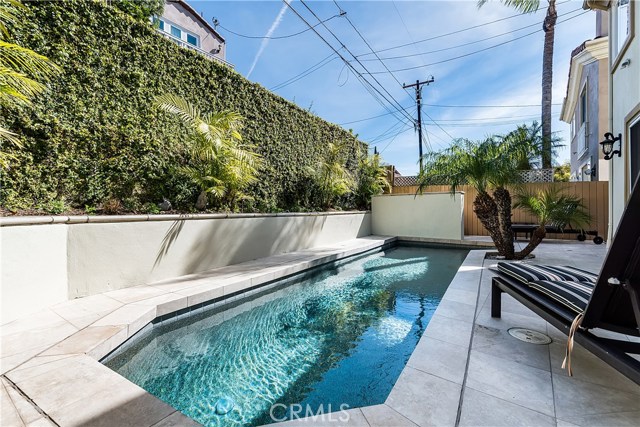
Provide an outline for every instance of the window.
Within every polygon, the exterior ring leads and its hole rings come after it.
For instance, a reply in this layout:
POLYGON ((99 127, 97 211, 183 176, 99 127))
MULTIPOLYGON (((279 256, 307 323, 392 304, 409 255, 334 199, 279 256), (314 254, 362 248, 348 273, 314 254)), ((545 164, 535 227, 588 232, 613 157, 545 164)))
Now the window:
POLYGON ((192 45, 197 47, 198 45, 198 38, 195 36, 191 34, 187 34, 187 42, 192 45))
POLYGON ((612 46, 614 51, 611 59, 614 60, 617 56, 630 36, 631 28, 630 0, 618 0, 617 4, 613 12, 614 14, 614 18, 617 24, 617 32, 614 34, 615 40, 612 46))
POLYGON ((165 29, 165 25, 164 21, 160 19, 161 20, 158 20, 159 29, 164 31, 165 29))
POLYGON ((586 88, 584 88, 581 93, 580 98, 580 125, 582 126, 587 120, 587 99, 586 88))
POLYGON ((171 26, 171 34, 176 37, 180 39, 182 38, 182 31, 178 28, 174 27, 176 26, 171 26))

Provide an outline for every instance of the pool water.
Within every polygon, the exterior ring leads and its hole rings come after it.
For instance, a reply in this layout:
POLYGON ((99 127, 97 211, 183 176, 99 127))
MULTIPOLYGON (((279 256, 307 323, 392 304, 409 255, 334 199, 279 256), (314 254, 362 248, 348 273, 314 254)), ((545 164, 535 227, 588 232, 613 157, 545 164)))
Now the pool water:
POLYGON ((297 403, 316 412, 364 406, 383 403, 405 365, 454 275, 466 256, 468 250, 398 247, 319 270, 311 276, 288 278, 282 285, 225 307, 189 315, 174 321, 157 324, 127 344, 104 363, 112 369, 205 426, 249 426, 266 424, 291 416, 297 403))

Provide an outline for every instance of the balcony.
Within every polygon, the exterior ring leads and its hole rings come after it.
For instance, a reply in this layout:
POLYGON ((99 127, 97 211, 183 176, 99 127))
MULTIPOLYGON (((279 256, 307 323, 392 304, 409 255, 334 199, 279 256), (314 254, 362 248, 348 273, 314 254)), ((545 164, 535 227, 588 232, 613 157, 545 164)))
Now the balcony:
POLYGON ((582 158, 588 151, 588 145, 586 137, 588 132, 586 131, 588 123, 584 122, 579 130, 574 136, 571 144, 572 152, 576 157, 578 159, 582 158))
POLYGON ((181 47, 189 49, 197 52, 203 55, 209 59, 223 64, 231 68, 234 68, 234 65, 215 55, 191 44, 168 33, 158 29, 157 32, 176 43, 181 47))

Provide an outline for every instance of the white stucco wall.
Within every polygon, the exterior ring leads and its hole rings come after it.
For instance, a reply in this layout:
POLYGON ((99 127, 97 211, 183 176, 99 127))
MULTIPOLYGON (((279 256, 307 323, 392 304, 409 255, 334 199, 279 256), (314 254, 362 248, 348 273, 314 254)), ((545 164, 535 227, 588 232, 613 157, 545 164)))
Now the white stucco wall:
POLYGON ((405 237, 419 237, 461 240, 464 234, 463 227, 463 193, 459 192, 453 196, 449 193, 431 193, 415 196, 411 194, 407 195, 384 195, 374 197, 372 201, 372 233, 379 235, 389 235, 405 237))
MULTIPOLYGON (((371 214, 363 212, 319 214, 230 215, 189 216, 181 218, 177 216, 133 217, 56 217, 47 221, 60 223, 35 225, 24 218, 16 219, 3 218, 0 230, 2 241, 0 262, 2 285, 2 323, 24 316, 64 300, 152 282, 272 255, 336 243, 371 234, 371 214)), ((48 222, 37 217, 34 222, 48 222)))
POLYGON ((67 280, 67 225, 49 225, 47 226, 34 226, 4 227, 0 228, 0 245, 1 323, 39 311, 43 308, 66 300, 68 295, 67 280))
MULTIPOLYGON (((622 134, 622 157, 615 156, 609 162, 610 184, 610 212, 609 241, 611 240, 624 210, 631 188, 629 151, 630 152, 629 140, 630 136, 629 128, 633 119, 640 115, 640 2, 634 1, 632 21, 634 28, 634 35, 626 49, 617 55, 609 55, 612 63, 611 78, 611 124, 610 131, 615 135, 622 134), (631 61, 624 66, 620 65, 627 60, 631 61)), ((617 33, 617 23, 614 18, 614 13, 610 13, 611 34, 617 33)), ((610 50, 616 41, 614 37, 610 37, 610 50)), ((618 148, 617 142, 614 149, 618 148)))

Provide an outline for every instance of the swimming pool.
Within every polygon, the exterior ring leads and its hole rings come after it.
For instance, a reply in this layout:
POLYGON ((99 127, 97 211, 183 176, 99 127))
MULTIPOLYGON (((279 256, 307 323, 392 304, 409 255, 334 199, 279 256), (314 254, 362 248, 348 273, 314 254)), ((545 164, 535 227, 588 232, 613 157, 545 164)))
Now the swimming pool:
POLYGON ((421 336, 446 289, 469 250, 410 247, 397 247, 319 269, 310 276, 295 276, 274 287, 221 308, 215 308, 154 325, 128 343, 104 362, 107 366, 197 421, 208 426, 248 426, 265 424, 288 417, 296 404, 315 412, 378 404, 384 402, 421 336))

